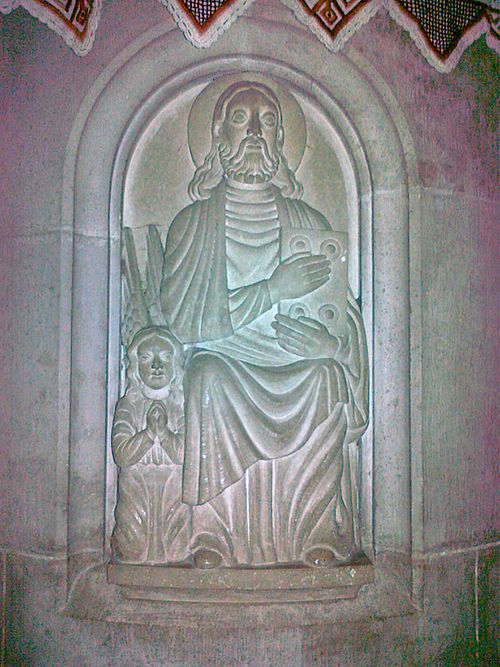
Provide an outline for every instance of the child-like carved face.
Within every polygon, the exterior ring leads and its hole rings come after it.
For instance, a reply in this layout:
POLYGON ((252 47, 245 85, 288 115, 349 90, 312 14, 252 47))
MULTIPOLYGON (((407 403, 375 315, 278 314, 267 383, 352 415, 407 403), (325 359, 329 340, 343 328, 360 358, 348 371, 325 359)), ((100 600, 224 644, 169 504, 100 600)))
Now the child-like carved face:
POLYGON ((174 377, 174 349, 171 344, 159 337, 154 337, 144 341, 137 347, 138 367, 139 376, 146 386, 152 389, 157 390, 162 389, 171 383, 174 377))

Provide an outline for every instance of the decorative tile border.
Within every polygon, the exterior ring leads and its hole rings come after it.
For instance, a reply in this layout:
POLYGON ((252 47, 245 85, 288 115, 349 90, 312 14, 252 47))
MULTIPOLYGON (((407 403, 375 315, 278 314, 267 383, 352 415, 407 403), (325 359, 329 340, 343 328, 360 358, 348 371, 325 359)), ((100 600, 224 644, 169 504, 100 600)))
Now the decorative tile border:
POLYGON ((158 0, 169 10, 178 26, 182 31, 187 39, 197 48, 207 48, 217 40, 234 22, 254 0, 158 0))
POLYGON ((102 0, 0 0, 0 13, 9 13, 18 7, 22 7, 35 17, 44 23, 62 37, 77 55, 84 55, 89 52, 93 44, 95 33, 100 16, 102 0))
MULTIPOLYGON (((455 67, 466 48, 484 34, 489 47, 500 53, 500 14, 496 0, 431 0, 281 0, 329 49, 337 52, 354 33, 381 9, 386 10, 410 35, 429 63, 441 72, 449 72, 455 67)), ((22 7, 59 34, 78 55, 85 55, 91 49, 100 14, 102 0, 0 0, 0 12, 7 13, 18 7, 22 7)), ((254 0, 159 0, 170 12, 187 39, 197 48, 208 48, 243 12, 254 0)))

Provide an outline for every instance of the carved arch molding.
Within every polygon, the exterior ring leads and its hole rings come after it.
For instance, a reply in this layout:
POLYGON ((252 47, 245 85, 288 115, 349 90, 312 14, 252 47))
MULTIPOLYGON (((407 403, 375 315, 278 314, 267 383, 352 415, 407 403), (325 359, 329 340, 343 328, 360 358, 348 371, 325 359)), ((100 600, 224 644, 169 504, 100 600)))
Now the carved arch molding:
MULTIPOLYGON (((419 267, 410 263, 410 248, 418 244, 418 188, 412 144, 402 114, 385 84, 357 54, 330 56, 327 64, 318 59, 320 48, 313 39, 298 59, 286 49, 290 34, 278 25, 272 26, 273 44, 264 39, 264 26, 257 26, 255 43, 247 50, 237 32, 244 19, 203 59, 174 32, 149 32, 111 64, 89 93, 76 120, 67 148, 63 210, 66 228, 71 230, 72 252, 62 242, 68 281, 72 279, 71 332, 61 353, 71 350, 71 382, 61 382, 69 404, 69 448, 61 439, 60 462, 69 461, 67 544, 68 561, 65 612, 73 615, 121 621, 152 623, 230 623, 294 622, 302 624, 364 615, 371 606, 379 611, 411 610, 416 588, 412 560, 420 545, 418 415, 412 405, 418 405, 418 321, 410 330, 410 298, 413 313, 418 313, 418 290, 411 288, 419 267), (118 472, 112 454, 113 424, 116 405, 126 388, 123 348, 124 329, 123 256, 130 271, 130 240, 141 263, 147 255, 147 225, 156 228, 163 252, 168 224, 188 204, 187 185, 194 169, 188 149, 188 116, 199 93, 221 80, 230 85, 250 78, 291 96, 305 116, 305 140, 296 125, 285 149, 297 153, 295 143, 303 141, 305 151, 296 176, 304 184, 304 200, 327 217, 348 245, 349 285, 359 305, 367 341, 370 392, 368 426, 351 456, 353 469, 355 550, 326 568, 300 567, 293 557, 283 568, 278 561, 223 563, 223 568, 171 567, 156 557, 118 558, 111 550, 118 472), (280 43, 288 60, 274 58, 280 43), (410 368, 410 342, 415 354, 410 368)), ((189 146, 197 150, 199 120, 195 119, 189 146)))

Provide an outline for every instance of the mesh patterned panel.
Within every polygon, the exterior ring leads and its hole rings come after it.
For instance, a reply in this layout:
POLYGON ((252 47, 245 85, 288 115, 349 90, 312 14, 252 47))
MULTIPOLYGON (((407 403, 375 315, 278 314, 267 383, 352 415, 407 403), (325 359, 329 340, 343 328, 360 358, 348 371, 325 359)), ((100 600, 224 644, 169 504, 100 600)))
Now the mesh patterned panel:
POLYGON ((416 19, 434 48, 440 55, 445 56, 451 51, 468 28, 483 16, 485 9, 471 0, 399 0, 400 4, 416 19))
POLYGON ((207 21, 224 5, 230 4, 231 0, 183 0, 183 4, 201 26, 207 21))

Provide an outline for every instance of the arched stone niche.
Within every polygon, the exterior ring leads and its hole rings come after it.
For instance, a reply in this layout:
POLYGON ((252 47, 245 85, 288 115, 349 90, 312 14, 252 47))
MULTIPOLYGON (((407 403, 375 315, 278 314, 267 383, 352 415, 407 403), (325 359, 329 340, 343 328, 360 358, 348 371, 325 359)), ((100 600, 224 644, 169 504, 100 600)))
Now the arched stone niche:
MULTIPOLYGON (((405 609, 412 594, 411 559, 419 545, 418 427, 410 431, 410 398, 418 397, 418 364, 410 374, 410 225, 417 229, 417 206, 409 200, 416 184, 412 146, 401 115, 384 84, 356 54, 332 57, 326 66, 318 43, 301 33, 305 46, 299 59, 288 51, 289 29, 242 19, 221 43, 204 55, 188 46, 177 33, 149 32, 106 70, 87 97, 74 126, 67 151, 64 208, 73 239, 71 341, 67 613, 116 620, 169 623, 171 613, 181 622, 199 624, 219 602, 240 602, 243 606, 218 607, 214 617, 229 622, 261 623, 270 613, 277 622, 311 623, 363 615, 373 610, 405 609), (106 576, 116 494, 116 468, 111 457, 110 436, 114 409, 120 394, 120 267, 123 224, 140 226, 144 211, 134 209, 134 179, 147 161, 149 138, 156 132, 172 133, 172 123, 186 127, 172 109, 187 107, 198 91, 219 76, 252 72, 286 87, 304 108, 311 142, 331 152, 330 173, 325 170, 325 159, 314 161, 320 151, 309 150, 298 173, 313 204, 325 214, 342 218, 350 234, 349 282, 361 304, 368 342, 370 371, 370 425, 361 446, 361 541, 367 562, 330 570, 318 592, 307 578, 291 587, 285 576, 266 588, 255 569, 247 579, 232 579, 217 588, 210 573, 191 573, 179 591, 165 567, 158 573, 106 576), (250 49, 238 33, 250 29, 254 37, 250 49), (343 201, 329 208, 328 197, 341 194, 343 201), (281 43, 287 60, 275 59, 281 43), (273 32, 272 44, 264 38, 264 29, 273 32)), ((185 192, 164 212, 166 221, 180 208, 185 192)), ((177 140, 187 150, 185 135, 177 140)), ((163 208, 161 201, 152 216, 163 208)))

